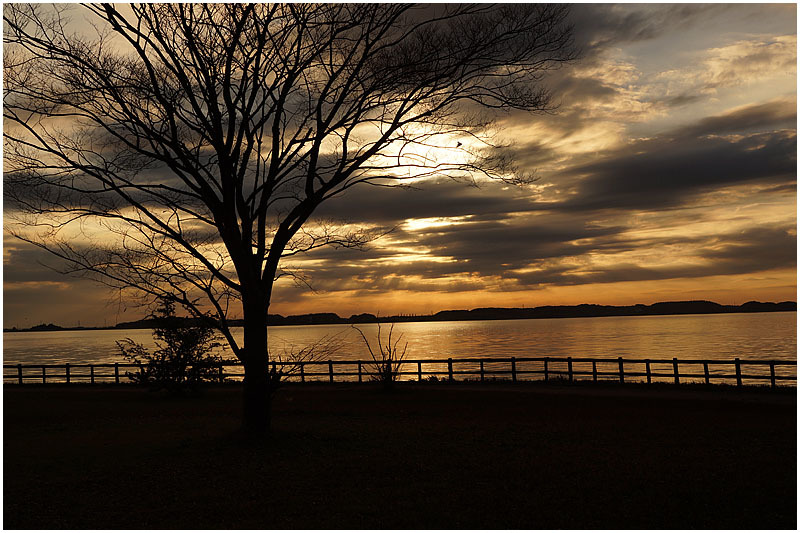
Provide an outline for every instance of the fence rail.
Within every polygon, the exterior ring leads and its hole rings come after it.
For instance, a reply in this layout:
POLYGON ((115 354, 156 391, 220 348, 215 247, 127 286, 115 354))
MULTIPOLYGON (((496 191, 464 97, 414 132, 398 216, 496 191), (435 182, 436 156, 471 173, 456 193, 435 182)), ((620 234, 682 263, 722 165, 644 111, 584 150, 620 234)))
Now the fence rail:
MULTIPOLYGON (((795 386, 797 361, 775 360, 740 360, 650 359, 610 358, 556 357, 512 358, 460 358, 413 360, 404 360, 398 363, 397 372, 400 379, 422 379, 441 378, 453 381, 458 377, 483 381, 494 378, 509 379, 513 382, 534 379, 549 381, 555 379, 571 381, 589 379, 596 381, 602 380, 656 382, 660 377, 679 385, 684 379, 705 384, 735 382, 737 386, 768 383, 775 388, 783 381, 795 386), (667 371, 655 367, 660 365, 669 367, 667 371)), ((72 364, 3 364, 3 383, 27 384, 55 382, 70 383, 121 383, 130 381, 128 375, 141 369, 138 364, 124 363, 72 364)), ((317 381, 364 381, 378 376, 378 368, 374 361, 328 360, 330 361, 271 362, 273 370, 281 371, 287 380, 300 382, 317 381)), ((244 378, 244 373, 227 371, 233 368, 241 369, 242 363, 238 361, 226 361, 216 365, 215 379, 220 382, 244 378)))

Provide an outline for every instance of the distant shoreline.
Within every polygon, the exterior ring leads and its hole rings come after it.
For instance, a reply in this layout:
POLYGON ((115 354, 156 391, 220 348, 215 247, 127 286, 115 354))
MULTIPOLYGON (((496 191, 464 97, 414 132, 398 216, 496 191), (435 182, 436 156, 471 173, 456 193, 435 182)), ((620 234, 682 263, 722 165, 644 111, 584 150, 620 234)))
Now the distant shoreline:
MULTIPOLYGON (((529 308, 478 308, 470 310, 444 310, 431 315, 398 315, 378 317, 372 314, 364 313, 344 318, 334 313, 315 313, 284 316, 277 314, 269 314, 268 326, 314 325, 337 324, 417 322, 496 320, 565 318, 582 318, 616 316, 653 316, 699 314, 753 313, 762 312, 796 312, 797 304, 793 301, 788 301, 776 303, 751 301, 737 306, 720 304, 709 301, 676 301, 674 302, 659 302, 649 305, 639 304, 628 306, 617 306, 590 304, 583 304, 571 306, 544 306, 529 308)), ((53 324, 42 324, 28 328, 4 328, 3 332, 74 331, 135 329, 152 329, 158 326, 158 321, 154 319, 144 319, 136 321, 118 323, 114 326, 96 327, 64 327, 53 324)), ((229 320, 230 327, 241 327, 244 321, 240 319, 229 320)), ((197 319, 185 318, 186 323, 191 323, 197 319)))

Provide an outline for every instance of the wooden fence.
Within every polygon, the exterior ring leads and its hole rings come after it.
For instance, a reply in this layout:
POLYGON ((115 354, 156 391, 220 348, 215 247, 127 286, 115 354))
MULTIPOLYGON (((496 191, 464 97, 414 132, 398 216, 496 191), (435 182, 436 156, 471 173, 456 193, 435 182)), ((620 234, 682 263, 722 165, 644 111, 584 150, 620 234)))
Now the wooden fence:
MULTIPOLYGON (((558 379, 567 381, 582 380, 612 380, 621 382, 632 381, 651 383, 663 378, 676 384, 690 380, 707 384, 731 383, 735 380, 736 385, 755 384, 778 386, 780 381, 796 387, 796 361, 774 360, 705 360, 683 359, 579 358, 566 357, 512 358, 454 358, 431 360, 403 360, 398 367, 399 379, 444 379, 452 381, 461 378, 484 381, 490 379, 509 379, 514 382, 533 378, 547 381, 558 379)), ((125 363, 88 364, 67 364, 53 365, 3 364, 3 382, 20 384, 58 382, 67 383, 120 383, 129 381, 127 374, 138 370, 140 365, 125 363)), ((271 362, 272 368, 282 372, 287 381, 365 381, 376 377, 378 368, 374 361, 331 361, 271 362)), ((227 361, 214 366, 216 381, 235 380, 243 378, 242 362, 227 361)))

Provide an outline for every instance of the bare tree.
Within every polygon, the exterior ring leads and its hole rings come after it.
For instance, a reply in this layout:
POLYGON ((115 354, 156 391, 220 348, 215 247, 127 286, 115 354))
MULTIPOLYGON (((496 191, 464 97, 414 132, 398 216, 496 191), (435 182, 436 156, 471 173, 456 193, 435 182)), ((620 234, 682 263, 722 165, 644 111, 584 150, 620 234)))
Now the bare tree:
POLYGON ((400 187, 434 174, 472 181, 479 176, 517 182, 527 180, 500 151, 485 150, 488 109, 548 111, 550 94, 539 83, 545 72, 574 57, 565 6, 548 5, 252 4, 198 4, 90 5, 81 7, 90 24, 71 18, 74 7, 10 4, 4 6, 4 99, 5 191, 19 219, 15 234, 65 259, 73 271, 85 273, 116 287, 134 289, 146 298, 169 299, 203 317, 208 311, 245 367, 244 426, 255 432, 269 427, 268 362, 266 320, 275 280, 293 273, 280 260, 323 246, 360 247, 370 240, 370 232, 311 218, 317 206, 358 184, 400 187), (240 346, 231 334, 228 316, 233 306, 241 306, 245 338, 240 346))

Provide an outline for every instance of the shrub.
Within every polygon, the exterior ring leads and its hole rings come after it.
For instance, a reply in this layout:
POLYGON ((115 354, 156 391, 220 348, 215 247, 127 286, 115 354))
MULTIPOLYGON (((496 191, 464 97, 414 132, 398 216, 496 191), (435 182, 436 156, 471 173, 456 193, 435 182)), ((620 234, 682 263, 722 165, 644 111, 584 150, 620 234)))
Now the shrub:
POLYGON ((193 320, 175 316, 175 307, 172 301, 161 302, 157 310, 150 317, 156 319, 158 326, 153 331, 153 336, 157 349, 151 353, 142 345, 129 338, 117 341, 118 348, 125 359, 140 366, 139 372, 125 374, 132 382, 150 387, 153 390, 166 390, 173 393, 195 390, 200 383, 217 379, 219 365, 223 360, 212 352, 223 345, 219 333, 209 323, 202 320, 193 320))
POLYGON ((284 345, 281 353, 270 354, 271 363, 269 372, 270 380, 270 392, 274 393, 289 377, 299 375, 302 364, 310 362, 324 361, 332 358, 344 346, 340 333, 325 336, 310 344, 299 348, 294 345, 284 345))
POLYGON ((373 379, 380 382, 387 388, 391 388, 399 376, 400 368, 407 350, 408 342, 404 344, 402 352, 398 348, 403 336, 401 333, 393 342, 393 333, 394 323, 391 325, 387 340, 383 343, 381 337, 381 324, 377 323, 377 339, 378 353, 374 352, 366 336, 361 329, 353 325, 352 328, 359 332, 373 360, 372 366, 374 370, 371 374, 373 379))

